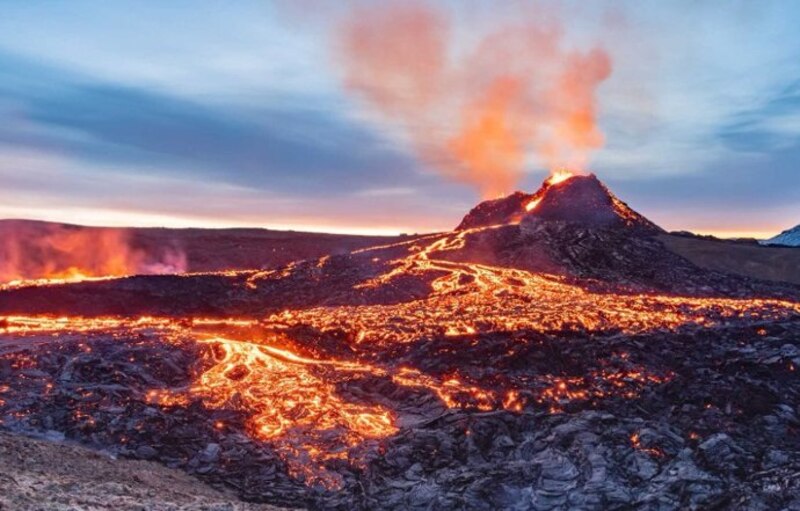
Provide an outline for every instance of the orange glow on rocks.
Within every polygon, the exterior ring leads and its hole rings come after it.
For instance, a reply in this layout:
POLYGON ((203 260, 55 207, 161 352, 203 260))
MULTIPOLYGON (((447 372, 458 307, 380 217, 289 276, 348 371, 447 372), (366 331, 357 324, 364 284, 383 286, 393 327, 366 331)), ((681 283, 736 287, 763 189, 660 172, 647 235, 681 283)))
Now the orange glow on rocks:
POLYGON ((525 210, 529 212, 534 210, 538 205, 541 201, 541 199, 535 199, 528 202, 525 206, 525 210))
MULTIPOLYGON (((611 332, 630 334, 675 330, 688 325, 709 328, 734 322, 739 318, 760 322, 796 317, 800 309, 797 303, 777 300, 681 297, 668 295, 595 292, 555 276, 481 264, 448 260, 448 256, 466 246, 469 234, 495 229, 491 227, 428 237, 418 242, 421 248, 387 266, 385 271, 359 284, 365 291, 378 286, 391 286, 403 278, 432 276, 428 297, 401 303, 323 306, 282 310, 256 318, 238 317, 216 318, 188 315, 180 317, 57 317, 20 315, 0 317, 0 335, 22 347, 55 340, 76 340, 85 354, 93 352, 92 338, 138 339, 141 333, 156 337, 160 343, 196 346, 199 357, 187 386, 149 388, 143 399, 149 406, 185 408, 198 401, 209 410, 239 410, 245 413, 244 433, 255 440, 269 444, 286 465, 291 476, 308 484, 338 489, 343 483, 341 475, 329 467, 344 463, 361 466, 366 452, 378 451, 381 441, 397 435, 410 419, 396 401, 369 391, 371 383, 349 392, 347 387, 363 378, 397 387, 399 393, 425 393, 433 399, 432 409, 507 410, 518 414, 534 408, 560 414, 576 404, 612 399, 637 399, 644 391, 673 380, 673 373, 631 362, 627 353, 619 353, 615 362, 578 375, 540 373, 496 379, 476 377, 457 368, 436 374, 374 358, 423 339, 440 339, 449 350, 467 352, 492 343, 483 337, 505 332, 611 332), (292 336, 305 328, 317 332, 341 332, 342 357, 327 354, 313 343, 303 344, 292 336)), ((31 365, 24 350, 11 358, 14 370, 31 365)), ((658 457, 656 447, 640 445, 638 437, 631 437, 631 446, 658 457)), ((92 425, 91 408, 79 408, 81 422, 92 425)), ((214 421, 214 430, 226 430, 226 421, 214 421)), ((513 356, 515 344, 511 343, 508 356, 513 356)))

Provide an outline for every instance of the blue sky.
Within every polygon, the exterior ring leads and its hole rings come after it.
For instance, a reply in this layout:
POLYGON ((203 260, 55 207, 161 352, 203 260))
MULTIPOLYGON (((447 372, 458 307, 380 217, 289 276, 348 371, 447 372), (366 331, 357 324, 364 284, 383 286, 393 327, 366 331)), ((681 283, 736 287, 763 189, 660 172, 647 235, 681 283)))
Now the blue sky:
MULTIPOLYGON (((389 122, 377 121, 370 108, 344 90, 332 36, 351 6, 342 2, 190 1, 132 2, 5 0, 0 19, 0 215, 107 225, 241 225, 354 232, 424 231, 451 228, 479 198, 473 188, 443 179, 413 154, 389 122)), ((593 155, 589 166, 625 201, 666 228, 730 234, 771 234, 800 221, 800 1, 511 2, 505 4, 466 0, 440 3, 454 18, 460 44, 470 45, 472 35, 489 26, 500 26, 517 11, 558 13, 570 45, 601 44, 613 58, 613 74, 599 89, 600 123, 608 143, 593 155)), ((547 172, 532 160, 520 188, 534 190, 547 172)))

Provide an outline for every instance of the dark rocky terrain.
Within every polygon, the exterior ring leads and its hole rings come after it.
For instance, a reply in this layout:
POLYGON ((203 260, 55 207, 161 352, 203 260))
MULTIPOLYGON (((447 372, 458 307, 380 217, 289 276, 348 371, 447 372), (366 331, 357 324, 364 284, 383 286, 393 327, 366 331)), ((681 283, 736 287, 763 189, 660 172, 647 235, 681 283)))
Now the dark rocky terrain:
POLYGON ((657 238, 664 243, 665 248, 687 259, 701 268, 764 280, 800 284, 800 251, 796 247, 774 246, 763 246, 754 241, 748 242, 710 238, 688 235, 666 234, 657 238))

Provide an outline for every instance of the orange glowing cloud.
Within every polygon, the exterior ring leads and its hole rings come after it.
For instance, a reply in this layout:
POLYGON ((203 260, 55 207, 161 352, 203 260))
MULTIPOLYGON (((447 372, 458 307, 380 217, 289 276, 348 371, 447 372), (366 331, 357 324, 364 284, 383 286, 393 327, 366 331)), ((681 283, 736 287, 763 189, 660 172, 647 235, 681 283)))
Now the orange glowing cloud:
POLYGON ((510 192, 521 178, 528 155, 533 154, 548 168, 579 168, 585 165, 589 152, 603 145, 603 136, 597 125, 597 87, 611 74, 611 59, 601 48, 584 51, 565 49, 563 31, 556 23, 527 19, 510 26, 498 26, 480 37, 473 48, 464 50, 452 37, 451 22, 445 13, 425 3, 393 3, 355 9, 339 31, 345 85, 384 120, 397 127, 420 158, 448 178, 474 185, 485 198, 510 192))
POLYGON ((87 229, 75 226, 29 222, 12 222, 4 223, 0 231, 0 284, 11 282, 41 279, 73 281, 96 277, 120 276, 134 274, 152 274, 173 273, 186 271, 187 260, 184 253, 173 247, 159 247, 155 254, 134 247, 127 229, 105 228, 87 229))

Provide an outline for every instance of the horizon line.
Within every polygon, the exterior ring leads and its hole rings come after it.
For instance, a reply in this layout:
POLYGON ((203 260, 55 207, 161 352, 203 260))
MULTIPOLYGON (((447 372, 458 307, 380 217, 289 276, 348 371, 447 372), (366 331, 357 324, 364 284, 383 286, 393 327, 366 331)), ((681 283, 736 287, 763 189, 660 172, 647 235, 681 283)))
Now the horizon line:
MULTIPOLYGON (((359 236, 388 237, 428 235, 446 232, 449 230, 425 229, 399 229, 391 227, 375 227, 339 226, 298 223, 265 223, 249 221, 238 222, 222 221, 191 221, 177 216, 165 215, 163 219, 168 219, 169 223, 122 223, 118 222, 100 223, 81 221, 64 221, 43 217, 38 218, 24 217, 10 217, 0 218, 0 222, 35 222, 66 225, 78 227, 106 229, 170 229, 224 230, 251 229, 286 232, 359 236)), ((679 234, 684 232, 700 236, 712 236, 719 239, 728 240, 746 239, 767 240, 785 231, 734 229, 683 228, 667 230, 668 233, 679 234)))

